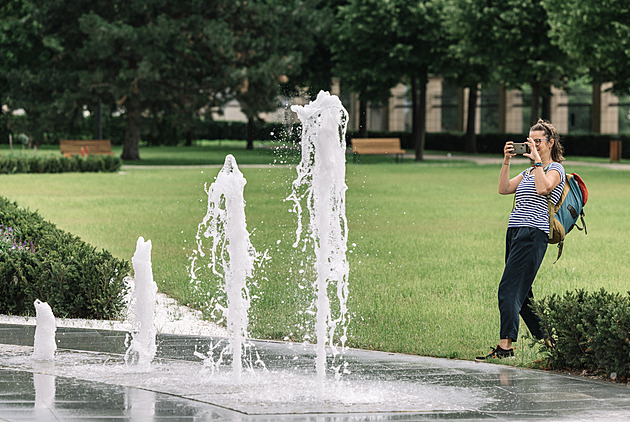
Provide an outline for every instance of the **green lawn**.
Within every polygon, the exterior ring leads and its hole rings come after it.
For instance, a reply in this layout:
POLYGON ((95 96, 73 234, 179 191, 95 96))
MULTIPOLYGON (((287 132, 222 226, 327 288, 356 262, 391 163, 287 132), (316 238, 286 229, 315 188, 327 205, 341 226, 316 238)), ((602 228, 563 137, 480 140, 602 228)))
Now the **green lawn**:
MULTIPOLYGON (((505 229, 513 198, 497 195, 498 167, 457 162, 397 163, 384 158, 373 163, 347 164, 347 209, 350 251, 350 345, 363 348, 455 358, 471 359, 498 341, 498 318, 496 291, 502 269, 505 229)), ((197 226, 205 214, 206 196, 202 186, 213 181, 218 168, 133 168, 110 174, 0 175, 0 194, 42 214, 48 220, 119 257, 131 259, 138 236, 153 240, 153 272, 160 290, 187 303, 201 303, 192 295, 186 269, 197 226)), ((245 190, 247 223, 255 248, 272 259, 257 272, 258 286, 252 307, 251 332, 254 337, 299 340, 310 323, 301 311, 307 307, 309 278, 308 257, 292 247, 296 222, 285 199, 289 194, 296 170, 292 167, 278 165, 264 168, 243 166, 241 170, 248 181, 245 190), (305 262, 306 272, 300 275, 298 268, 305 262)), ((553 266, 557 249, 551 245, 535 284, 535 295, 545 295, 580 288, 626 292, 629 278, 627 239, 630 226, 626 211, 630 205, 630 171, 617 171, 588 166, 567 168, 582 175, 591 192, 586 209, 589 235, 573 231, 568 237, 562 259, 553 266)), ((525 364, 538 357, 520 341, 517 364, 525 364)), ((140 152, 145 157, 155 156, 154 163, 169 159, 147 147, 140 152)), ((268 162, 285 160, 274 153, 268 162)), ((174 163, 193 160, 172 157, 174 163)), ((234 152, 238 162, 240 150, 218 152, 234 152)))

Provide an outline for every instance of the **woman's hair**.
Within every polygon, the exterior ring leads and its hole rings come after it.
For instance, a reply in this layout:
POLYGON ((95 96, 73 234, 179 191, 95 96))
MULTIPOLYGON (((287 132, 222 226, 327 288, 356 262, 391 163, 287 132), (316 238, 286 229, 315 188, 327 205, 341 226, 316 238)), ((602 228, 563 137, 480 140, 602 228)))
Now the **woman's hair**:
POLYGON ((564 159, 563 152, 564 154, 564 149, 560 142, 560 138, 554 126, 549 122, 542 119, 539 119, 536 124, 535 124, 530 128, 530 132, 535 131, 543 131, 549 139, 554 141, 551 151, 551 159, 555 162, 561 163, 564 159))

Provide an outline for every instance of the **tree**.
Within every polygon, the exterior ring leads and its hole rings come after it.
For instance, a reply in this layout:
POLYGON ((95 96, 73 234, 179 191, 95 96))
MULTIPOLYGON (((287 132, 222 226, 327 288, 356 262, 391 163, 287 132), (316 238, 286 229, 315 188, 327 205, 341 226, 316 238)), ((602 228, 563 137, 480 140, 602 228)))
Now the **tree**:
POLYGON ((404 0, 392 1, 396 5, 395 40, 390 54, 394 67, 395 74, 409 82, 412 99, 412 136, 415 146, 415 159, 419 161, 423 160, 426 135, 426 91, 429 73, 438 69, 439 58, 444 54, 447 44, 444 27, 445 23, 443 9, 445 3, 441 0, 427 0, 411 2, 404 0))
MULTIPOLYGON (((248 120, 247 148, 252 150, 254 132, 260 113, 278 110, 282 85, 294 86, 300 82, 301 66, 305 56, 308 57, 315 48, 313 32, 317 30, 316 24, 326 26, 330 18, 321 8, 318 0, 258 0, 258 2, 252 2, 242 22, 246 24, 239 33, 236 50, 242 51, 238 59, 238 66, 243 69, 244 81, 235 96, 248 120)), ((330 87, 330 78, 327 83, 330 87)))
POLYGON ((600 103, 599 88, 603 82, 613 82, 612 91, 619 95, 630 94, 630 69, 627 65, 630 61, 630 8, 626 0, 608 0, 604 1, 590 0, 543 0, 542 3, 548 15, 551 36, 555 44, 570 56, 573 61, 580 64, 580 66, 589 77, 594 87, 593 106, 593 131, 598 132, 600 109, 596 106, 600 103))
POLYGON ((492 0, 491 3, 496 10, 488 28, 495 43, 494 53, 498 57, 497 70, 499 77, 508 87, 519 89, 526 83, 532 87, 531 111, 531 119, 532 125, 540 116, 550 120, 550 102, 552 86, 566 87, 567 76, 571 71, 571 64, 566 54, 553 44, 549 34, 550 28, 546 12, 541 0, 492 0), (542 108, 540 101, 542 97, 542 108))
POLYGON ((459 87, 469 88, 469 92, 465 143, 467 152, 476 153, 475 122, 478 86, 491 82, 498 59, 494 51, 495 41, 488 33, 488 22, 494 22, 497 10, 484 3, 472 0, 451 0, 446 3, 444 11, 445 20, 450 23, 445 27, 448 38, 445 54, 441 56, 440 65, 440 73, 448 80, 452 81, 459 87))
POLYGON ((228 98, 229 89, 235 86, 242 75, 234 65, 237 54, 234 48, 236 35, 232 24, 239 19, 240 8, 229 1, 215 0, 212 7, 197 7, 189 2, 165 2, 158 0, 122 0, 102 3, 78 17, 81 32, 86 36, 84 43, 77 48, 77 65, 82 71, 82 85, 96 98, 106 98, 125 110, 126 130, 122 159, 139 160, 139 142, 143 116, 158 118, 165 115, 181 116, 187 121, 198 110, 220 104, 228 98))
POLYGON ((122 158, 132 160, 139 159, 139 143, 143 120, 168 118, 187 122, 196 111, 226 102, 245 75, 236 65, 239 52, 235 50, 237 29, 248 26, 239 20, 248 4, 226 0, 169 2, 158 0, 114 0, 106 2, 75 1, 11 0, 16 3, 31 6, 22 15, 37 35, 35 60, 19 60, 13 73, 12 96, 24 104, 29 116, 37 116, 38 104, 43 104, 69 121, 83 117, 84 105, 93 110, 100 100, 110 107, 118 107, 126 117, 126 130, 122 158))
POLYGON ((27 133, 38 143, 42 142, 47 133, 56 131, 71 130, 77 123, 82 111, 73 104, 74 96, 60 96, 56 87, 69 87, 77 85, 76 72, 62 68, 57 59, 60 47, 55 39, 44 35, 41 23, 41 13, 34 2, 27 0, 8 0, 0 4, 0 68, 0 81, 2 88, 0 100, 11 110, 26 109, 26 115, 9 121, 9 131, 19 131, 27 133))
POLYGON ((393 70, 392 49, 395 41, 396 15, 394 2, 384 2, 380 0, 350 0, 347 4, 339 7, 334 35, 331 47, 335 64, 334 74, 341 78, 342 87, 347 90, 358 93, 360 105, 360 120, 359 129, 361 138, 367 135, 366 117, 367 102, 383 103, 390 98, 390 89, 400 81, 399 74, 393 70))
POLYGON ((332 85, 334 64, 332 46, 334 40, 336 24, 340 6, 346 5, 348 0, 312 0, 313 4, 310 11, 300 14, 301 24, 297 25, 301 37, 307 36, 310 46, 302 51, 302 65, 297 73, 293 72, 292 83, 284 85, 285 93, 290 96, 303 94, 303 89, 307 87, 309 96, 313 101, 321 90, 328 91, 332 85))
POLYGON ((338 24, 332 48, 334 56, 336 73, 350 90, 358 93, 362 110, 360 128, 365 132, 364 110, 368 101, 383 102, 389 98, 391 88, 403 79, 409 84, 412 103, 412 130, 417 160, 422 160, 423 156, 426 132, 426 88, 429 73, 435 66, 436 59, 443 52, 444 44, 442 29, 441 0, 428 0, 413 2, 406 0, 350 0, 347 5, 340 7, 337 19, 338 24))

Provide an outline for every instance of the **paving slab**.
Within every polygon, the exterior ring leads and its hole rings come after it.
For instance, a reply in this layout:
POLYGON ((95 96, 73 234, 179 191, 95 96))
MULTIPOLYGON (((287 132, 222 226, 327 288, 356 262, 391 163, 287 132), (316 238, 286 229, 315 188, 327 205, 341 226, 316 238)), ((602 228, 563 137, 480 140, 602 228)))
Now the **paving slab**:
POLYGON ((54 362, 36 362, 31 359, 35 326, 0 324, 0 421, 328 421, 407 421, 458 420, 562 421, 630 420, 630 388, 626 385, 555 373, 500 365, 349 349, 345 356, 346 372, 337 381, 331 368, 321 392, 315 376, 314 345, 252 340, 248 351, 251 367, 242 374, 240 382, 235 382, 230 366, 229 356, 218 354, 226 343, 226 339, 197 336, 158 335, 158 354, 149 369, 126 366, 124 360, 126 332, 59 327, 56 336, 58 347, 54 362))

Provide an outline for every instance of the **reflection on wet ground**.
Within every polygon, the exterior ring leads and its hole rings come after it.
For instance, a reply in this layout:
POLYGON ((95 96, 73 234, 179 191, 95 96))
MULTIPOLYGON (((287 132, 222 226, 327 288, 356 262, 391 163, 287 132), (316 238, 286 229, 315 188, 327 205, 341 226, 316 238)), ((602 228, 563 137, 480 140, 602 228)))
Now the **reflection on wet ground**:
POLYGON ((241 383, 236 385, 232 382, 229 368, 214 371, 201 359, 220 338, 164 335, 158 337, 158 353, 150 372, 124 367, 125 332, 61 328, 57 332, 58 351, 54 363, 33 362, 31 358, 34 326, 0 325, 0 420, 11 421, 163 421, 356 421, 389 420, 412 421, 448 419, 461 421, 485 419, 494 420, 630 420, 630 390, 628 386, 540 371, 489 364, 354 350, 345 355, 351 372, 337 382, 330 375, 323 397, 315 392, 314 346, 277 342, 255 341, 250 353, 264 363, 245 373, 241 383))

